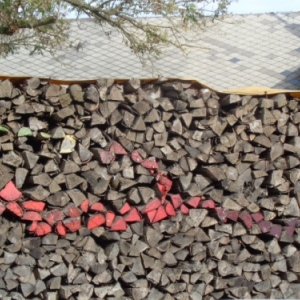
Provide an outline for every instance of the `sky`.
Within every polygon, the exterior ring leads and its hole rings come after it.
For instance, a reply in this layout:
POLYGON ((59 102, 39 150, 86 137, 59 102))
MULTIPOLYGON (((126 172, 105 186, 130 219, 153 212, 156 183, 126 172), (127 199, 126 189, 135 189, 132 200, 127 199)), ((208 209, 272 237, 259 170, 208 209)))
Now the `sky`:
POLYGON ((300 11, 300 0, 239 0, 237 1, 235 0, 231 5, 229 8, 229 12, 235 14, 248 14, 253 13, 282 12, 291 12, 300 11))

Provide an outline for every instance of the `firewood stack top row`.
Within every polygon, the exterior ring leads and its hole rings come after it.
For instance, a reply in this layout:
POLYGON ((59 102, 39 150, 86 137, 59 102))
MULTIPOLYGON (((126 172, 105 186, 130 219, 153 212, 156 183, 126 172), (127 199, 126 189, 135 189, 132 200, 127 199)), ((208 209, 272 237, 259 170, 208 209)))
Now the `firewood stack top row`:
POLYGON ((84 300, 95 299, 206 300, 236 298, 300 298, 300 253, 299 249, 300 215, 300 125, 299 100, 284 94, 261 97, 217 94, 193 82, 160 80, 146 83, 134 78, 123 84, 116 83, 113 79, 100 79, 91 84, 55 85, 36 77, 24 81, 13 83, 6 79, 0 83, 0 299, 74 299, 84 300))

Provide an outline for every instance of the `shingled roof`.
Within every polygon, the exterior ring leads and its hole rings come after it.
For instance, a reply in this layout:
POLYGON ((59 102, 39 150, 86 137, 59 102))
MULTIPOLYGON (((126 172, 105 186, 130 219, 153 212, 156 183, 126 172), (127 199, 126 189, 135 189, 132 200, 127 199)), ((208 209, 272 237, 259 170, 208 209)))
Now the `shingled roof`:
POLYGON ((134 55, 122 42, 122 37, 114 30, 109 40, 99 26, 88 20, 71 21, 71 29, 72 35, 77 37, 80 47, 59 53, 55 59, 49 55, 38 55, 30 56, 24 51, 4 59, 0 59, 0 73, 8 75, 25 75, 63 79, 93 79, 101 77, 129 78, 134 77, 146 78, 161 75, 168 77, 185 78, 193 78, 219 91, 245 86, 265 86, 274 88, 293 89, 300 89, 300 13, 277 14, 271 13, 270 14, 236 15, 226 18, 225 22, 220 22, 211 29, 203 32, 200 39, 190 51, 189 56, 184 56, 176 49, 169 49, 155 64, 156 68, 143 68, 140 62, 134 55))

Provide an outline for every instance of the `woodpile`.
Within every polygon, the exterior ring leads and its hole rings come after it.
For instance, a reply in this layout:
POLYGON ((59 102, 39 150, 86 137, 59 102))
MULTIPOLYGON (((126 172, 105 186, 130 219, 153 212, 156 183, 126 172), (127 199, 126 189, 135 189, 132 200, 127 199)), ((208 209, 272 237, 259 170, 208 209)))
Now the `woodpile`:
POLYGON ((12 83, 5 79, 0 84, 0 299, 132 299, 136 300, 248 298, 300 298, 300 253, 299 249, 300 215, 300 109, 299 100, 284 94, 260 97, 217 94, 192 82, 159 80, 146 83, 133 79, 121 84, 111 79, 100 79, 91 84, 60 86, 34 77, 23 82, 12 83))

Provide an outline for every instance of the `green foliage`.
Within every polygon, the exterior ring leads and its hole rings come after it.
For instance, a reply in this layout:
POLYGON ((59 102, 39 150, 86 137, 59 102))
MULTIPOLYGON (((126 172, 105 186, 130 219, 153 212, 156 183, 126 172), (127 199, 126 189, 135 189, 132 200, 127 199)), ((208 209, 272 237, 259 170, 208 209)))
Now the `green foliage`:
MULTIPOLYGON (((92 19, 98 23, 116 29, 122 34, 125 43, 141 60, 152 57, 157 58, 167 46, 173 45, 184 52, 186 46, 192 45, 193 41, 189 41, 184 33, 187 30, 191 30, 197 34, 207 26, 209 20, 218 19, 226 14, 228 6, 232 0, 103 0, 0 0, 0 57, 15 53, 21 47, 25 47, 32 54, 47 51, 53 54, 63 47, 74 47, 68 33, 70 22, 66 17, 71 12, 79 17, 84 16, 92 19), (214 9, 210 11, 206 8, 214 5, 214 9)), ((104 32, 109 36, 109 31, 104 32)))

